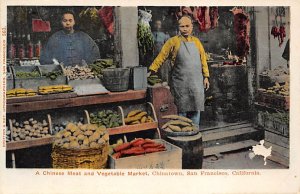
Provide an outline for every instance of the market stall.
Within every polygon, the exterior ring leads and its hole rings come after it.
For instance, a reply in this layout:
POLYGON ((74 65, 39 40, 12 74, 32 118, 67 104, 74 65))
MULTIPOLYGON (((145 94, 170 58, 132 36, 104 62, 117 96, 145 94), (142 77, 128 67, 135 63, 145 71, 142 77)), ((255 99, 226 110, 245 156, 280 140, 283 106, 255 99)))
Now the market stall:
MULTIPOLYGON (((24 7, 11 6, 8 10, 8 44, 7 48, 6 93, 7 100, 6 109, 7 118, 6 139, 6 166, 16 168, 149 168, 202 169, 203 157, 251 147, 265 137, 266 145, 275 147, 272 160, 288 162, 288 146, 289 129, 288 122, 289 100, 289 72, 288 68, 268 67, 258 59, 261 46, 253 30, 259 22, 256 17, 267 17, 267 15, 259 16, 253 7, 110 7, 24 7), (207 72, 193 71, 204 75, 203 102, 204 107, 196 118, 180 112, 183 108, 179 106, 178 100, 183 94, 175 96, 171 73, 177 61, 172 57, 175 47, 168 53, 160 71, 155 72, 150 69, 168 39, 179 34, 177 24, 182 15, 194 26, 193 36, 199 38, 204 49, 201 67, 207 65, 207 72), (69 19, 74 26, 70 27, 69 19), (278 145, 279 138, 283 143, 278 145)), ((288 20, 281 7, 274 11, 281 20, 280 26, 272 29, 272 35, 279 39, 279 46, 286 42, 288 20), (287 22, 281 22, 284 17, 287 22)), ((269 47, 268 53, 273 53, 273 48, 269 47)))

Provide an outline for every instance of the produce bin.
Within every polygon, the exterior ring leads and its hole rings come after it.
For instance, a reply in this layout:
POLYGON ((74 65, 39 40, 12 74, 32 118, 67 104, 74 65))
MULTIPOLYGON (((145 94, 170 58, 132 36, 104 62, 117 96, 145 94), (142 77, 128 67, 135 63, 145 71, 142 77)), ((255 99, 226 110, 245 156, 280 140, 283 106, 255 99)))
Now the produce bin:
POLYGON ((73 109, 75 110, 58 111, 54 111, 50 113, 50 118, 52 126, 53 133, 55 134, 60 131, 64 129, 66 125, 70 122, 75 123, 80 121, 81 122, 84 124, 87 124, 89 119, 88 118, 88 113, 83 110, 73 109), (58 126, 58 131, 57 129, 58 126))
POLYGON ((147 68, 142 66, 137 66, 139 67, 130 67, 130 89, 137 90, 141 90, 146 89, 148 85, 147 82, 147 68))
POLYGON ((112 127, 106 126, 107 128, 111 130, 123 128, 121 127, 125 126, 124 119, 124 115, 123 110, 119 105, 118 107, 112 108, 100 108, 96 107, 90 108, 86 110, 85 109, 85 113, 87 116, 87 120, 88 118, 87 122, 90 124, 91 123, 91 119, 90 114, 92 113, 96 114, 100 111, 104 111, 111 110, 117 113, 120 117, 122 124, 121 122, 120 126, 116 127, 112 127))
POLYGON ((40 87, 41 86, 56 85, 61 85, 68 84, 67 82, 67 78, 63 73, 63 67, 60 65, 40 65, 39 68, 41 72, 43 80, 42 78, 39 82, 40 87), (60 72, 61 74, 62 75, 58 75, 55 79, 50 79, 50 78, 45 76, 45 74, 48 74, 52 72, 60 72))
POLYGON ((125 123, 125 127, 128 129, 135 129, 133 128, 140 129, 157 129, 159 137, 160 137, 160 133, 158 127, 158 122, 155 110, 152 103, 148 102, 144 104, 139 104, 126 106, 122 106, 122 107, 124 114, 124 121, 127 121, 125 120, 129 112, 133 111, 134 110, 139 110, 147 112, 147 115, 151 117, 153 120, 153 122, 149 122, 137 124, 130 125, 125 123))
POLYGON ((9 129, 11 132, 11 138, 10 136, 11 141, 6 143, 6 150, 12 150, 28 148, 36 146, 44 145, 52 143, 53 139, 54 139, 53 134, 50 115, 38 115, 33 113, 31 114, 32 113, 24 115, 19 115, 18 118, 14 119, 19 123, 23 123, 23 121, 30 119, 28 118, 33 118, 39 122, 41 122, 44 120, 46 120, 48 124, 49 129, 48 129, 51 136, 47 137, 33 138, 35 139, 25 140, 19 140, 17 141, 13 140, 13 119, 9 119, 9 129))
POLYGON ((14 85, 13 73, 11 67, 9 66, 7 66, 6 79, 6 90, 10 90, 14 88, 15 88, 14 85))
POLYGON ((38 66, 14 66, 13 68, 12 66, 15 82, 15 88, 22 88, 29 89, 33 89, 37 91, 39 86, 40 86, 40 81, 45 78, 42 78, 41 76, 41 72, 38 66), (39 73, 39 77, 31 78, 20 78, 16 76, 17 72, 32 72, 34 71, 38 71, 39 73))
POLYGON ((109 155, 109 167, 112 169, 182 169, 182 149, 161 139, 154 139, 159 143, 161 143, 165 145, 166 149, 166 151, 164 151, 152 153, 142 155, 126 157, 122 158, 116 159, 109 155))

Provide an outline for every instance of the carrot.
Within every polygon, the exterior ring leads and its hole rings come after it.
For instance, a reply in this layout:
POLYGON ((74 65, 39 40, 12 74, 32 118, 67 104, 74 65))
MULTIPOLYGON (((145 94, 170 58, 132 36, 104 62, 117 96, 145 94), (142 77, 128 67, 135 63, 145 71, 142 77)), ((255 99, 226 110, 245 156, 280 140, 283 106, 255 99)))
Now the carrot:
POLYGON ((128 149, 131 145, 129 142, 125 142, 127 143, 124 143, 114 148, 114 151, 117 152, 121 151, 122 150, 128 149))
POLYGON ((146 151, 141 147, 134 147, 121 151, 122 154, 127 155, 137 155, 142 154, 146 151))
POLYGON ((145 139, 142 138, 137 138, 133 140, 129 143, 134 144, 136 142, 143 140, 145 139))
POLYGON ((132 143, 131 141, 131 145, 134 147, 136 147, 140 146, 145 143, 145 140, 141 138, 142 139, 137 140, 139 141, 135 141, 132 143))
POLYGON ((162 151, 165 151, 165 148, 146 148, 145 151, 145 153, 150 153, 162 151))
POLYGON ((155 143, 154 144, 152 143, 148 143, 146 144, 145 144, 141 147, 146 148, 157 148, 161 146, 163 144, 159 144, 155 143))

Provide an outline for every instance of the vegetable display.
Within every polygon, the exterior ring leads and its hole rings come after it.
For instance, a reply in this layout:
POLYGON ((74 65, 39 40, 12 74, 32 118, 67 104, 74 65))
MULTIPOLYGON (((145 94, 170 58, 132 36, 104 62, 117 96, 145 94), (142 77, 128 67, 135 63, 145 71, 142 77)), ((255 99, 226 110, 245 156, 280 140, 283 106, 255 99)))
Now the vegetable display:
POLYGON ((45 120, 44 120, 41 122, 38 121, 32 118, 29 119, 22 122, 17 122, 14 118, 12 121, 12 127, 11 131, 12 135, 12 141, 29 140, 37 138, 50 137, 51 137, 51 131, 50 133, 49 123, 45 120))
POLYGON ((98 127, 97 125, 93 124, 79 124, 75 125, 74 123, 68 123, 65 129, 59 132, 55 135, 55 140, 53 144, 53 147, 58 147, 68 149, 87 149, 91 148, 96 149, 101 148, 102 145, 108 143, 109 139, 109 134, 108 134, 106 129, 104 126, 98 127))
POLYGON ((53 72, 42 73, 42 76, 44 76, 52 80, 56 80, 57 77, 63 75, 63 72, 61 71, 51 71, 53 72))
POLYGON ((137 32, 138 46, 140 58, 141 61, 145 63, 146 57, 147 55, 151 56, 153 55, 154 43, 154 39, 152 34, 151 29, 149 22, 151 21, 152 16, 150 12, 149 12, 141 10, 138 11, 139 15, 138 26, 137 32))
POLYGON ((169 121, 162 126, 162 129, 165 129, 166 131, 181 132, 188 132, 192 131, 197 130, 197 127, 193 124, 192 120, 188 119, 188 118, 176 115, 169 115, 161 117, 164 119, 169 119, 169 121))
POLYGON ((108 62, 109 61, 101 60, 97 60, 99 61, 95 61, 93 64, 89 64, 88 66, 94 74, 97 77, 102 78, 103 75, 102 70, 110 67, 113 68, 111 67, 116 67, 113 64, 108 62))
POLYGON ((126 125, 132 125, 144 123, 154 122, 154 119, 150 116, 149 116, 147 112, 140 110, 133 110, 129 112, 127 116, 124 120, 126 125))
POLYGON ((67 121, 65 121, 59 124, 55 124, 53 127, 53 133, 55 134, 65 129, 68 123, 74 123, 76 125, 82 125, 84 121, 84 118, 82 117, 80 117, 78 121, 79 122, 75 122, 71 120, 67 121))
POLYGON ((264 88, 257 89, 260 91, 266 93, 273 94, 277 94, 283 96, 288 96, 290 95, 289 90, 289 83, 287 82, 286 81, 284 85, 280 85, 277 81, 273 87, 269 87, 268 89, 262 89, 264 88))
POLYGON ((118 126, 122 125, 122 121, 121 117, 116 111, 108 110, 103 110, 98 112, 90 113, 90 122, 93 124, 98 124, 96 125, 101 126, 103 125, 108 128, 120 127, 118 126))
POLYGON ((69 85, 50 85, 48 86, 39 86, 38 89, 38 93, 41 94, 49 94, 60 93, 69 92, 73 90, 73 87, 69 85))
POLYGON ((17 89, 12 89, 7 91, 6 95, 8 98, 15 97, 33 96, 35 96, 37 94, 36 91, 35 91, 32 89, 16 88, 17 89))
POLYGON ((64 68, 64 74, 69 77, 70 80, 77 80, 92 79, 96 77, 92 71, 88 66, 82 66, 77 65, 73 66, 68 66, 64 68))
POLYGON ((156 75, 152 75, 147 78, 148 84, 152 86, 156 84, 162 83, 162 80, 156 75))
POLYGON ((23 71, 16 72, 16 77, 19 78, 33 78, 40 77, 40 73, 36 70, 31 71, 33 72, 21 72, 23 71))
POLYGON ((164 144, 162 144, 150 139, 137 138, 129 142, 122 143, 122 141, 117 142, 117 144, 114 144, 113 149, 114 153, 113 153, 112 157, 116 159, 130 156, 134 156, 139 155, 156 152, 165 151, 166 149, 164 144))

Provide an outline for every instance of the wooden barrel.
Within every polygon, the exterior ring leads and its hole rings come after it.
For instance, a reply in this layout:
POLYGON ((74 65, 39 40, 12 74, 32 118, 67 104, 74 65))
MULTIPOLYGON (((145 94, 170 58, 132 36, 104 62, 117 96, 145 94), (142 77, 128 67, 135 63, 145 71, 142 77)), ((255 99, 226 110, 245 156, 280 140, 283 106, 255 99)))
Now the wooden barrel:
POLYGON ((183 153, 182 160, 182 168, 185 169, 202 169, 203 157, 202 134, 200 133, 199 133, 198 134, 191 136, 187 136, 173 137, 167 136, 167 141, 168 141, 173 144, 176 145, 182 149, 182 155, 183 153))

